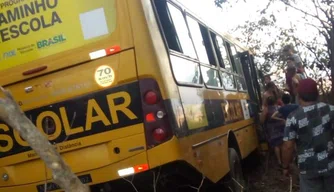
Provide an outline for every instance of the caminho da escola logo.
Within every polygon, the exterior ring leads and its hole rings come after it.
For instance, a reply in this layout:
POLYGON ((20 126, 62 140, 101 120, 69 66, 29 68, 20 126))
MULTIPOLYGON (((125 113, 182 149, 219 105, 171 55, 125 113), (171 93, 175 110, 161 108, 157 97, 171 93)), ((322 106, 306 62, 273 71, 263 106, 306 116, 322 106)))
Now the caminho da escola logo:
POLYGON ((12 57, 16 56, 17 52, 16 54, 16 50, 10 50, 12 51, 4 52, 3 55, 3 59, 11 58, 12 57))
POLYGON ((57 35, 48 39, 41 40, 37 42, 37 45, 38 49, 49 47, 55 44, 58 44, 66 41, 66 37, 62 34, 61 35, 57 35))

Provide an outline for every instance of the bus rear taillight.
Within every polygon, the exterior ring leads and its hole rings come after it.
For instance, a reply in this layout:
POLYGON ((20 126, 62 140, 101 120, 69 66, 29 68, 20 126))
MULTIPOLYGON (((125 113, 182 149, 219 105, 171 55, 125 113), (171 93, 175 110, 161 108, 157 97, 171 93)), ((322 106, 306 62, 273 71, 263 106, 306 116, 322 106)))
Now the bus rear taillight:
POLYGON ((150 105, 156 104, 158 102, 158 98, 157 94, 153 91, 149 91, 145 94, 144 98, 145 102, 146 103, 150 105))
POLYGON ((142 108, 144 116, 145 136, 146 138, 147 148, 151 148, 156 146, 164 142, 165 142, 171 138, 173 134, 170 125, 166 111, 165 105, 158 85, 156 81, 152 79, 143 79, 139 81, 142 100, 142 108))
POLYGON ((145 121, 149 123, 152 122, 156 121, 155 116, 155 114, 153 113, 148 113, 150 114, 146 114, 145 121))
POLYGON ((156 141, 160 142, 165 140, 167 135, 166 134, 165 130, 162 128, 156 128, 155 130, 154 128, 153 135, 153 136, 155 140, 156 141))

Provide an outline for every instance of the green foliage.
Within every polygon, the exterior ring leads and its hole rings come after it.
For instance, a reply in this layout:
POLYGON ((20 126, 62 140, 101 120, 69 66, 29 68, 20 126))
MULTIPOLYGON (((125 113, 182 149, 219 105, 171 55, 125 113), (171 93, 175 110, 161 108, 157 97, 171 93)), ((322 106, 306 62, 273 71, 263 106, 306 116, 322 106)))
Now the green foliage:
MULTIPOLYGON (((334 0, 268 0, 263 9, 259 9, 260 17, 256 20, 246 22, 230 32, 233 34, 240 34, 237 39, 242 43, 250 48, 255 54, 256 61, 259 69, 265 74, 272 73, 283 76, 282 75, 285 64, 281 49, 284 45, 293 44, 296 50, 300 56, 311 77, 319 80, 328 82, 334 79, 334 72, 330 70, 334 68, 334 30, 333 26, 334 22, 334 0), (302 13, 304 17, 299 21, 319 32, 310 38, 304 39, 296 35, 297 27, 291 23, 291 28, 282 28, 277 25, 277 20, 283 12, 274 12, 276 3, 281 3, 286 6, 286 10, 302 13), (311 11, 307 9, 304 3, 311 5, 311 11), (271 38, 268 43, 268 38, 262 38, 266 36, 271 38)), ((227 1, 216 0, 216 6, 221 5, 227 1)), ((283 81, 284 77, 278 80, 283 81)))
POLYGON ((215 0, 215 5, 218 7, 222 8, 222 4, 227 2, 227 0, 215 0))
MULTIPOLYGON (((214 0, 215 5, 220 8, 222 8, 224 4, 230 3, 230 1, 224 0, 214 0)), ((239 0, 235 0, 231 2, 238 3, 239 0)), ((246 0, 242 0, 245 2, 246 2, 246 0)))

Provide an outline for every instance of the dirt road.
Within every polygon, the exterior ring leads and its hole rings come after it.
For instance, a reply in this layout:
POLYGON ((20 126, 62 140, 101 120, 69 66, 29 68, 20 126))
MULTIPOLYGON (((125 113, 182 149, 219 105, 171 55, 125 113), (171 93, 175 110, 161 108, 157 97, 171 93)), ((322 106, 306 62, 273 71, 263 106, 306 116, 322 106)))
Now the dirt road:
MULTIPOLYGON (((267 171, 266 168, 266 160, 262 156, 260 161, 252 160, 248 160, 246 165, 244 165, 244 171, 246 175, 246 179, 248 183, 249 192, 290 192, 290 178, 282 175, 282 171, 279 167, 277 162, 275 160, 273 155, 271 155, 268 162, 267 171)), ((292 188, 291 192, 295 192, 299 191, 299 187, 298 176, 296 168, 294 168, 292 176, 292 188)))

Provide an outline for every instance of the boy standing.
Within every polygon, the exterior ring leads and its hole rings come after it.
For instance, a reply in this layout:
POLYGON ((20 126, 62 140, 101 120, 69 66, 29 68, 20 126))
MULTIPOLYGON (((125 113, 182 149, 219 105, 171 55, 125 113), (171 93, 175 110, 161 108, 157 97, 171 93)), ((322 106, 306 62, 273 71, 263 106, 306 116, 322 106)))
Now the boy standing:
POLYGON ((289 175, 289 164, 292 162, 294 146, 297 145, 298 165, 300 172, 300 186, 301 192, 330 192, 334 191, 334 139, 334 106, 322 102, 318 102, 319 93, 317 87, 317 83, 311 79, 304 79, 306 80, 301 80, 298 89, 298 96, 301 107, 300 107, 289 115, 286 121, 286 125, 284 135, 284 140, 282 156, 283 163, 284 175, 289 175))

